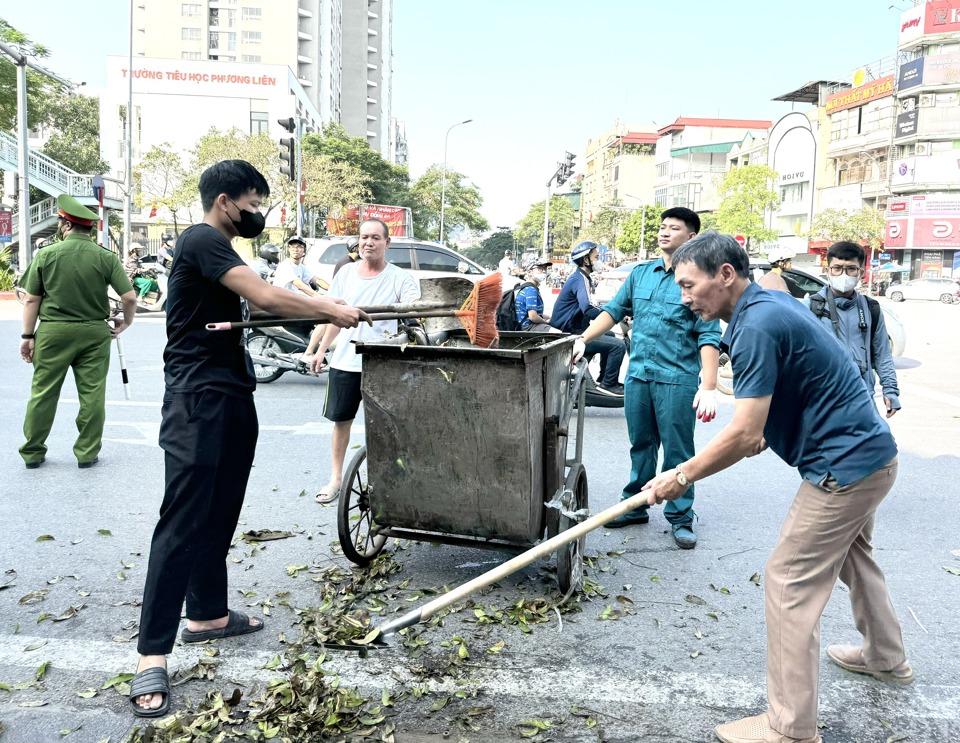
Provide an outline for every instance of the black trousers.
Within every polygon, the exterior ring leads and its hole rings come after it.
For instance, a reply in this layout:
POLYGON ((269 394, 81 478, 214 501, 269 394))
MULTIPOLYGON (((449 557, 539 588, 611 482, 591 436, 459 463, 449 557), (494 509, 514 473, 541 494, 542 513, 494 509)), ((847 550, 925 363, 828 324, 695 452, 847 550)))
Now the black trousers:
POLYGON ((184 600, 188 619, 209 620, 227 616, 227 571, 225 559, 238 522, 258 438, 258 420, 252 395, 238 396, 207 390, 195 393, 164 393, 159 443, 165 452, 165 491, 158 522, 153 535, 142 605, 138 652, 144 655, 166 655, 173 650, 184 600))
POLYGON ((615 337, 611 332, 585 344, 585 356, 589 358, 598 353, 600 354, 600 376, 599 383, 607 387, 618 384, 621 365, 626 352, 626 344, 622 339, 615 337))

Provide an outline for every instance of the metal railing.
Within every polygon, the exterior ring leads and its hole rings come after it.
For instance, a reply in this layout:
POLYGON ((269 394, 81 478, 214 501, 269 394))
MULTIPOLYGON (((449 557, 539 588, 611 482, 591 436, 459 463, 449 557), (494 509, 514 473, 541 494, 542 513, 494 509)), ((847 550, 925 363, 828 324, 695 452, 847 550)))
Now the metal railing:
MULTIPOLYGON (((81 175, 42 153, 30 148, 28 162, 28 170, 32 185, 54 196, 66 193, 74 196, 93 197, 93 175, 81 175)), ((16 170, 19 168, 19 148, 17 138, 6 132, 0 131, 0 160, 9 167, 4 169, 16 170)), ((105 200, 123 203, 123 190, 121 182, 111 178, 105 178, 105 200)))

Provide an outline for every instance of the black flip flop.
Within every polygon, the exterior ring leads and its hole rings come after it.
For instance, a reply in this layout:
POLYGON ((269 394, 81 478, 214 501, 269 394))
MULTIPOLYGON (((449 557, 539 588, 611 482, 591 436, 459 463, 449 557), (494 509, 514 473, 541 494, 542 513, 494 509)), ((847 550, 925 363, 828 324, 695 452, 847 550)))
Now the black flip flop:
POLYGON ((261 619, 258 625, 250 625, 250 619, 245 613, 229 609, 228 614, 228 623, 222 628, 194 632, 185 628, 181 633, 181 640, 185 643, 197 643, 247 634, 262 630, 265 624, 261 619))
POLYGON ((131 681, 129 699, 133 708, 134 716, 142 718, 157 718, 166 716, 170 708, 170 690, 168 674, 166 668, 160 667, 151 667, 137 673, 131 681), (163 704, 159 708, 153 709, 145 708, 136 703, 136 698, 148 694, 164 694, 163 704))

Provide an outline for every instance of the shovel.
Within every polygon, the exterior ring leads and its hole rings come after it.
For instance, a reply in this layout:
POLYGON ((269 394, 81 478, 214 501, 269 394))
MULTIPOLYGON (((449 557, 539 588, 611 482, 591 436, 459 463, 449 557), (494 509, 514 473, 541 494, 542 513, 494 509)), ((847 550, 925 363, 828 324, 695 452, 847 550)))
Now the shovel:
POLYGON ((391 647, 396 644, 395 634, 400 630, 427 621, 439 611, 448 607, 469 595, 507 576, 598 528, 629 511, 648 503, 648 493, 641 492, 567 529, 490 570, 432 600, 420 607, 411 610, 399 617, 376 626, 360 642, 340 644, 334 642, 324 643, 325 647, 332 649, 362 651, 391 647))

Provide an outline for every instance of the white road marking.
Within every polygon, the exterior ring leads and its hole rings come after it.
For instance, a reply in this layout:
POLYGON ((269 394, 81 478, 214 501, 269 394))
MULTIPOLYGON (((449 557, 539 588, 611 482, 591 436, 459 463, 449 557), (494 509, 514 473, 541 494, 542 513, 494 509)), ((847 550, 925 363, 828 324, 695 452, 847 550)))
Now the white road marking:
MULTIPOLYGON (((109 421, 105 421, 105 427, 108 431, 112 428, 123 427, 136 429, 139 434, 139 438, 103 436, 103 440, 118 443, 151 446, 159 446, 158 441, 160 425, 159 420, 149 421, 109 421)), ((298 425, 260 425, 260 432, 273 432, 290 433, 294 435, 323 436, 332 435, 334 424, 326 420, 308 422, 298 425)), ((361 437, 365 435, 365 427, 361 425, 354 425, 351 433, 361 437)))
POLYGON ((955 407, 960 408, 960 396, 952 395, 927 388, 927 387, 917 385, 900 383, 901 397, 906 395, 920 397, 939 402, 955 407))

